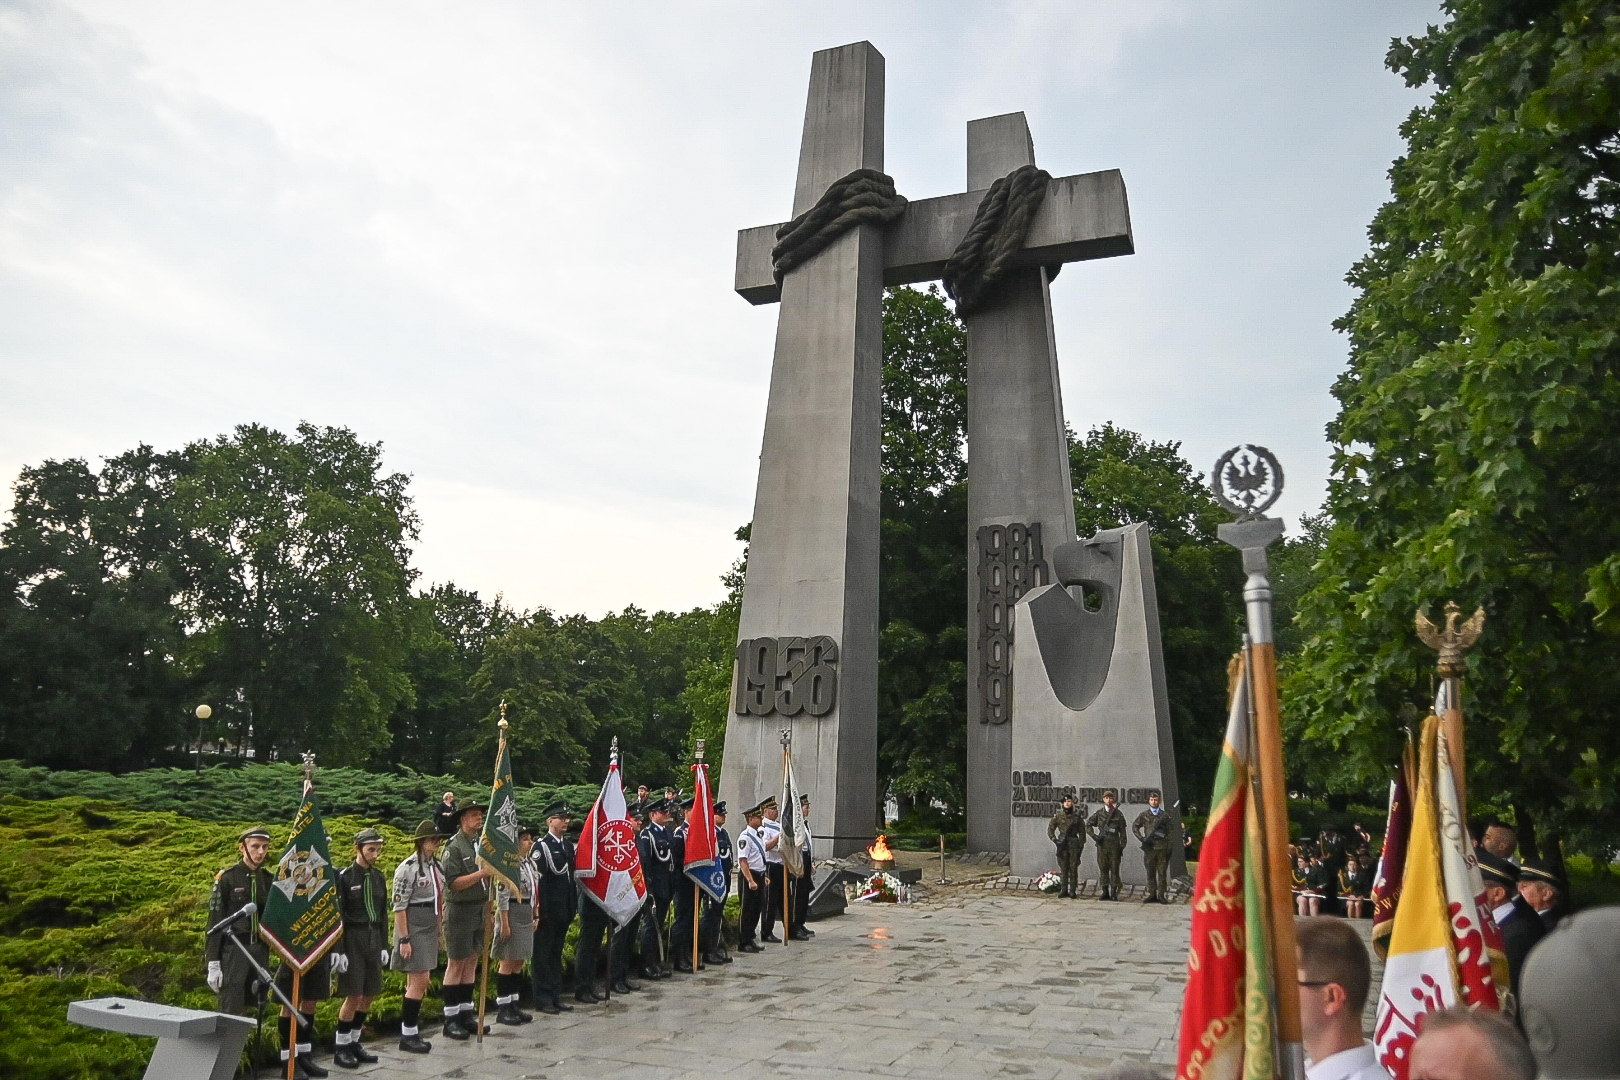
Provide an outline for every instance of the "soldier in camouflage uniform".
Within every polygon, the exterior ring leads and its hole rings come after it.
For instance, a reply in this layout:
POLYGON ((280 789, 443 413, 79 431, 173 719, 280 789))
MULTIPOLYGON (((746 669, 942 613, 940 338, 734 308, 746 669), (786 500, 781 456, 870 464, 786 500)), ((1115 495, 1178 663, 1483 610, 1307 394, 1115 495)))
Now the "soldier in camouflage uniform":
POLYGON ((1113 790, 1103 791, 1104 805, 1088 821, 1089 830, 1097 845, 1100 900, 1117 900, 1121 886, 1119 868, 1127 837, 1127 825, 1123 814, 1116 806, 1116 795, 1113 790))
POLYGON ((1141 813, 1133 824, 1133 832, 1141 844, 1148 878, 1148 895, 1143 903, 1168 903, 1167 871, 1169 863, 1174 829, 1170 814, 1161 808, 1161 796, 1155 791, 1149 795, 1149 808, 1141 813))
POLYGON ((1075 898, 1077 894, 1079 869, 1086 839, 1085 807, 1076 807, 1073 795, 1065 795, 1060 808, 1049 821, 1048 830, 1049 839, 1055 844, 1062 883, 1060 897, 1075 898))

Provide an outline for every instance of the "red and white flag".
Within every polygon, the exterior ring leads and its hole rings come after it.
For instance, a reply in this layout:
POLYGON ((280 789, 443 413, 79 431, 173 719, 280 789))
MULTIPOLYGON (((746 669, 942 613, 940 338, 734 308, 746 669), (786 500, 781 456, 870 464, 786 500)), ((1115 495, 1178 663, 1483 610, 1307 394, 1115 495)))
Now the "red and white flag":
POLYGON ((615 754, 598 798, 584 821, 575 855, 575 877, 585 892, 620 928, 628 923, 645 902, 646 887, 640 862, 634 823, 628 817, 619 770, 615 754))

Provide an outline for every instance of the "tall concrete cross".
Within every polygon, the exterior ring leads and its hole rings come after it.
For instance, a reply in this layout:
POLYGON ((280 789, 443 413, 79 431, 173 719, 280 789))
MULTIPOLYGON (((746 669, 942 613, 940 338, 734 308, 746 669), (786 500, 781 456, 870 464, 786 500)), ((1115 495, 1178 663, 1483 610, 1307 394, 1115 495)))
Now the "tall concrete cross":
MULTIPOLYGON (((782 302, 746 583, 722 789, 748 805, 780 785, 770 693, 796 713, 795 771, 818 805, 817 833, 845 838, 831 843, 835 855, 863 846, 876 823, 875 735, 882 287, 936 279, 973 221, 986 187, 1034 157, 1027 125, 1021 112, 969 123, 968 192, 912 202, 887 234, 863 226, 776 285, 769 258, 779 224, 740 232, 735 289, 752 304, 782 302), (829 700, 807 700, 816 670, 829 700)), ((1010 611, 1029 574, 1042 575, 1038 547, 1073 540, 1075 529, 1045 266, 1134 252, 1123 180, 1114 170, 1053 179, 1011 273, 991 300, 969 319, 969 845, 976 850, 1009 850, 1011 755, 1005 696, 1010 687, 1010 611), (981 564, 997 586, 991 596, 980 587, 981 564), (994 547, 988 563, 979 548, 994 547)), ((816 53, 793 213, 811 207, 828 184, 856 167, 881 168, 882 58, 869 43, 816 53)))

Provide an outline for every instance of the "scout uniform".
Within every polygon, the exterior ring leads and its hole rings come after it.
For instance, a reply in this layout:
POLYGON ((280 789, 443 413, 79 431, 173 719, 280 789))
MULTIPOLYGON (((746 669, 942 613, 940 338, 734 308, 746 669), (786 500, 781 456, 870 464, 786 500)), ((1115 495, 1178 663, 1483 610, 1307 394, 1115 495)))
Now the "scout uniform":
POLYGON ((1068 807, 1060 806, 1048 823, 1048 837, 1055 844, 1062 881, 1060 897, 1075 898, 1077 894, 1080 865, 1086 838, 1085 808, 1072 804, 1072 800, 1064 800, 1071 803, 1068 807))
MULTIPOLYGON (((476 957, 481 947, 484 925, 484 913, 489 901, 489 880, 483 880, 461 890, 450 887, 457 878, 476 873, 480 870, 477 858, 477 841, 459 828, 445 845, 438 861, 446 886, 444 925, 445 945, 449 960, 456 961, 476 957)), ((462 814, 475 810, 486 810, 483 806, 471 803, 461 808, 462 814)))
MULTIPOLYGON (((539 887, 539 872, 533 861, 532 855, 519 863, 516 894, 499 880, 495 885, 497 914, 504 917, 507 934, 503 939, 497 934, 491 946, 491 958, 499 964, 519 964, 518 971, 508 974, 497 972, 497 1023, 510 1026, 532 1022, 533 1016, 518 1009, 522 985, 521 964, 529 959, 534 952, 536 910, 539 887)), ((531 827, 521 827, 518 835, 533 837, 536 831, 531 827)))
MULTIPOLYGON (((228 935, 243 944, 261 966, 269 963, 269 950, 258 934, 258 914, 235 921, 223 929, 207 936, 204 956, 210 965, 219 964, 222 980, 217 988, 220 1012, 243 1015, 251 1011, 250 1001, 257 974, 236 946, 225 939, 228 935)), ((216 874, 209 904, 208 922, 211 927, 251 902, 261 912, 274 880, 264 866, 253 869, 239 859, 235 864, 216 874)), ((268 829, 259 827, 246 830, 239 836, 239 845, 251 838, 272 839, 268 829)))
MULTIPOLYGON (((446 885, 437 861, 422 854, 422 841, 441 837, 434 822, 430 819, 420 822, 413 836, 415 851, 398 865, 394 873, 390 909, 396 916, 395 940, 391 966, 396 971, 419 974, 431 972, 437 965, 440 950, 442 918, 446 885), (402 937, 397 930, 397 913, 404 913, 405 932, 402 937), (413 951, 408 959, 403 956, 401 946, 408 943, 413 951)), ((402 1000, 400 1051, 421 1054, 431 1051, 431 1043, 420 1038, 419 1023, 422 998, 411 998, 408 974, 406 994, 402 1000)))
POLYGON ((1166 903, 1168 899, 1167 871, 1170 858, 1172 838, 1172 823, 1170 814, 1161 807, 1148 806, 1133 823, 1133 833, 1141 844, 1148 880, 1148 894, 1143 903, 1166 903))
MULTIPOLYGON (((648 904, 643 912, 640 938, 643 976, 652 980, 665 977, 664 966, 668 960, 663 947, 664 924, 675 889, 676 869, 673 839, 668 827, 651 821, 640 833, 638 839, 641 866, 647 889, 648 904)), ((647 814, 670 811, 669 800, 661 799, 649 804, 647 814)))
POLYGON ((537 875, 536 927, 532 955, 533 1000, 536 1008, 549 1014, 572 1010, 561 1001, 563 978, 562 959, 566 935, 573 921, 578 903, 573 875, 574 847, 565 835, 553 835, 549 828, 553 820, 569 818, 569 808, 561 801, 548 805, 544 812, 548 828, 535 843, 530 858, 537 875))
MULTIPOLYGON (((705 964, 727 964, 733 961, 724 951, 721 936, 724 908, 724 897, 718 902, 705 893, 702 898, 703 904, 700 945, 705 964)), ((716 824, 716 855, 720 860, 725 873, 726 895, 729 895, 731 876, 735 869, 735 853, 730 835, 723 824, 716 824)), ((713 814, 722 820, 726 815, 726 803, 722 801, 714 804, 713 814)))
MULTIPOLYGON (((335 949, 342 949, 347 964, 337 977, 337 994, 345 998, 371 999, 381 994, 384 968, 388 960, 387 925, 391 902, 387 883, 377 866, 362 868, 357 860, 338 873, 336 881, 344 934, 335 949)), ((365 1021, 365 1012, 357 1008, 352 1019, 346 1022, 339 1016, 335 1038, 334 1062, 344 1068, 356 1068, 361 1064, 374 1063, 379 1059, 361 1046, 361 1036, 365 1021)), ((374 829, 367 828, 356 834, 353 844, 357 851, 365 844, 381 844, 384 838, 374 829)))
POLYGON ((1092 815, 1088 822, 1089 830, 1097 845, 1100 900, 1117 900, 1121 884, 1119 870, 1120 862, 1126 843, 1127 826, 1123 813, 1110 801, 1105 801, 1105 805, 1092 815))

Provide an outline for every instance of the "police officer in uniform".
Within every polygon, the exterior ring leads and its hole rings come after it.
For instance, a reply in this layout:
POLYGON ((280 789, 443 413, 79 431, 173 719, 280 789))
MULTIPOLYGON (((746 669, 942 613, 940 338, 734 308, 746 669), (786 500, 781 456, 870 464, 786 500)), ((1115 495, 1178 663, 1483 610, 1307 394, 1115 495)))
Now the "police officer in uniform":
POLYGON ((1086 820, 1083 808, 1077 808, 1073 794, 1066 794, 1059 808, 1048 822, 1048 837, 1055 845, 1062 882, 1060 897, 1075 898, 1077 894, 1079 869, 1086 839, 1086 820))
MULTIPOLYGON (((763 816, 757 830, 763 841, 767 872, 766 904, 762 911, 761 943, 780 943, 774 932, 777 917, 782 914, 783 898, 786 893, 788 876, 780 849, 781 829, 778 804, 775 796, 770 796, 759 805, 763 816)), ((788 926, 783 926, 784 933, 788 933, 788 926)))
POLYGON ((762 805, 744 811, 746 826, 738 839, 738 885, 741 903, 739 930, 739 952, 756 953, 762 951, 761 945, 755 943, 755 934, 763 929, 764 912, 769 908, 769 890, 765 852, 765 841, 760 831, 763 820, 762 805))
POLYGON ((444 1036, 465 1041, 477 1033, 477 1010, 474 1000, 478 959, 484 944, 485 912, 489 905, 489 873, 477 864, 477 839, 481 831, 486 807, 474 802, 458 807, 458 829, 445 846, 439 862, 448 887, 444 920, 444 936, 448 962, 442 985, 444 1005, 444 1036))
MULTIPOLYGON (((728 964, 732 962, 723 945, 722 932, 725 895, 718 902, 704 892, 702 921, 700 931, 700 946, 705 964, 728 964)), ((725 872, 726 896, 729 896, 731 877, 736 865, 735 852, 731 838, 725 827, 727 813, 725 801, 714 803, 713 815, 716 837, 716 853, 725 872)))
POLYGON ((607 980, 612 993, 625 994, 641 990, 641 986, 629 978, 631 948, 642 916, 640 911, 622 927, 610 933, 611 919, 581 885, 577 887, 580 924, 575 956, 576 1001, 587 1004, 594 1004, 604 1000, 594 992, 598 960, 604 936, 611 938, 607 969, 607 980))
POLYGON ((1127 827, 1124 815, 1115 805, 1116 795, 1113 790, 1105 790, 1102 795, 1104 804, 1088 821, 1089 830, 1097 845, 1100 900, 1117 900, 1121 886, 1119 870, 1121 858, 1126 844, 1127 827))
MULTIPOLYGON (((243 943, 260 965, 268 965, 269 949, 258 934, 258 913, 242 918, 207 936, 206 942, 207 984, 218 996, 220 1012, 245 1016, 252 1011, 256 976, 254 970, 234 944, 225 940, 228 935, 243 943)), ((210 898, 208 921, 213 926, 251 902, 262 911, 272 883, 271 876, 264 866, 271 838, 269 829, 254 826, 242 832, 238 839, 239 861, 216 874, 210 898)))
POLYGON ((390 955, 386 938, 390 899, 389 886, 376 864, 383 847, 383 837, 376 829, 365 828, 354 836, 355 860, 337 874, 338 899, 345 932, 337 947, 346 955, 346 968, 338 977, 338 991, 343 997, 336 1026, 334 1063, 343 1068, 356 1069, 362 1064, 375 1063, 379 1058, 364 1049, 361 1040, 370 1001, 382 992, 383 972, 390 955))
MULTIPOLYGON (((673 955, 673 972, 693 973, 691 947, 695 906, 693 893, 696 887, 684 874, 685 858, 685 844, 689 826, 687 816, 695 804, 695 797, 688 797, 680 802, 680 819, 671 831, 671 844, 673 859, 673 904, 675 912, 670 934, 670 950, 673 955)), ((705 964, 700 955, 699 969, 705 964)))
MULTIPOLYGON (((538 872, 539 895, 532 963, 533 1001, 539 1011, 553 1015, 573 1009, 561 999, 563 980, 562 959, 565 939, 578 903, 573 875, 574 849, 566 834, 571 812, 563 801, 555 801, 544 809, 547 830, 535 844, 531 857, 538 872)), ((589 980, 579 979, 579 988, 588 992, 589 980)))
POLYGON ((1143 851, 1148 881, 1146 903, 1168 903, 1167 873, 1172 843, 1172 816, 1161 807, 1161 795, 1156 791, 1148 795, 1148 809, 1139 814, 1133 825, 1133 833, 1140 843, 1143 851))
POLYGON ((641 832, 638 838, 641 865, 647 889, 647 903, 641 914, 642 922, 640 937, 643 977, 653 980, 666 977, 665 965, 670 961, 664 949, 664 924, 674 892, 676 872, 672 839, 668 826, 671 814, 669 801, 662 798, 648 805, 649 823, 641 832))

